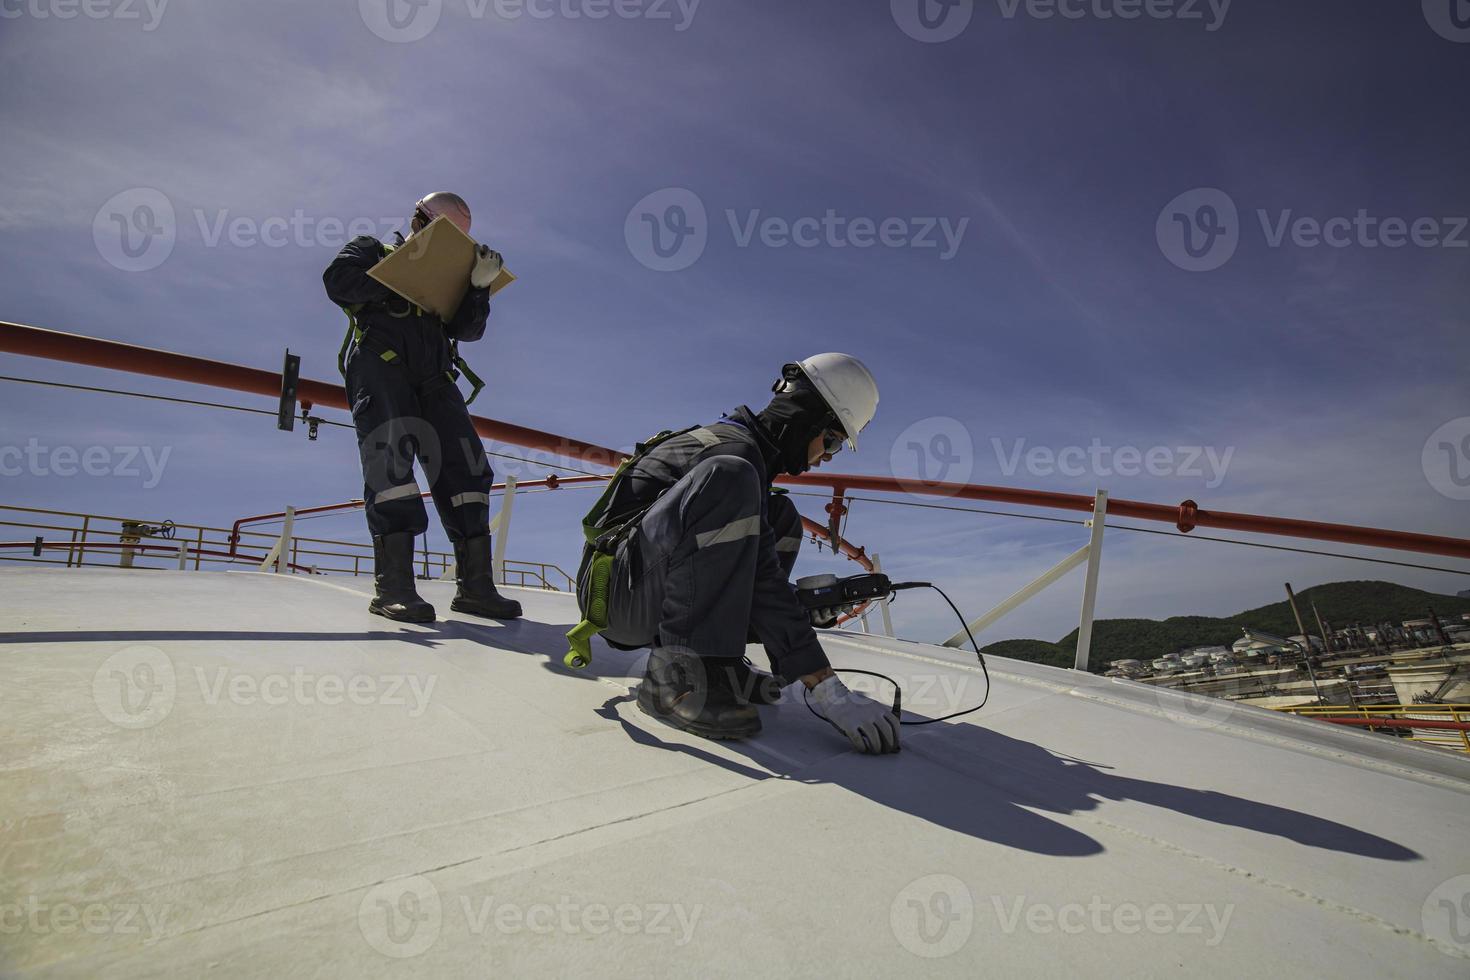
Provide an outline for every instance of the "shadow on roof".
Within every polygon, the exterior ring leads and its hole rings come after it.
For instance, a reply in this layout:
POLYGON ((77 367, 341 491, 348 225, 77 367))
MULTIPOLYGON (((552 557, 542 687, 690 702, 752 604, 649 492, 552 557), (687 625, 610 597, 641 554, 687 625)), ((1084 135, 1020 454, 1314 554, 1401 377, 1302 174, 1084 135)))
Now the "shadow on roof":
MULTIPOLYGON (((1085 857, 1103 853, 1103 844, 1087 834, 1032 811, 1066 814, 1097 810, 1105 800, 1133 800, 1199 819, 1283 838, 1311 847, 1391 861, 1420 860, 1421 854, 1394 842, 1329 819, 1226 794, 1111 774, 1101 766, 1056 754, 1046 748, 970 724, 940 725, 909 741, 898 756, 871 758, 849 750, 795 771, 779 771, 777 775, 732 761, 701 748, 662 740, 625 714, 638 711, 632 694, 610 698, 596 713, 620 724, 632 740, 647 747, 687 754, 752 779, 787 778, 837 785, 872 801, 968 836, 1034 853, 1062 857, 1085 857)), ((732 742, 721 745, 752 758, 759 754, 753 743, 732 742)), ((761 755, 762 764, 772 768, 770 760, 761 755)))

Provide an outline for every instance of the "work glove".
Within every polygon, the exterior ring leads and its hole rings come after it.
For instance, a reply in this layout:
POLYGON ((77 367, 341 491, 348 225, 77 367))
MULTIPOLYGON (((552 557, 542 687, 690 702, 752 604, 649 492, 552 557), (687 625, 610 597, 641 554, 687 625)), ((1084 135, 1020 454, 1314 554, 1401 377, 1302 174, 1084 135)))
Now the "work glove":
POLYGON ((899 751, 899 722, 889 708, 861 694, 848 689, 838 677, 834 676, 825 679, 810 690, 810 700, 820 715, 846 735, 858 751, 873 754, 891 753, 899 751))
POLYGON ((809 610, 809 619, 813 627, 819 629, 828 629, 836 626, 840 617, 841 609, 837 607, 828 607, 809 610))
POLYGON ((499 275, 503 267, 503 259, 501 254, 484 245, 477 245, 476 260, 471 272, 471 284, 477 288, 487 288, 499 275))

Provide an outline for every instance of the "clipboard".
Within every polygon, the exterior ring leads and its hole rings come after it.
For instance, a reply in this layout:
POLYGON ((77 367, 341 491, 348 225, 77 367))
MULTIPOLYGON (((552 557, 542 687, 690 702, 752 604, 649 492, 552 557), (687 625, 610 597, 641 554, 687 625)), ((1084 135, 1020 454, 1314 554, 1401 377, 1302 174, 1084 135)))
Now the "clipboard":
MULTIPOLYGON (((405 299, 447 321, 453 317, 469 288, 471 271, 476 261, 477 243, 441 214, 419 232, 412 235, 368 271, 368 275, 405 299)), ((488 289, 492 296, 517 278, 507 269, 503 268, 488 289)))

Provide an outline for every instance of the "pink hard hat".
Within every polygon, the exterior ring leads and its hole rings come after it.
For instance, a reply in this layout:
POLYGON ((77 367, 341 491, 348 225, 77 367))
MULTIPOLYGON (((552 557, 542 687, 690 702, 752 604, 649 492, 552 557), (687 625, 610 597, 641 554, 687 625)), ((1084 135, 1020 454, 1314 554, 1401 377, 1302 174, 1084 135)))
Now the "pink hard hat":
POLYGON ((442 215, 468 235, 471 224, 471 214, 468 205, 459 195, 449 192, 435 192, 424 197, 417 202, 414 209, 412 223, 412 231, 420 230, 442 215))

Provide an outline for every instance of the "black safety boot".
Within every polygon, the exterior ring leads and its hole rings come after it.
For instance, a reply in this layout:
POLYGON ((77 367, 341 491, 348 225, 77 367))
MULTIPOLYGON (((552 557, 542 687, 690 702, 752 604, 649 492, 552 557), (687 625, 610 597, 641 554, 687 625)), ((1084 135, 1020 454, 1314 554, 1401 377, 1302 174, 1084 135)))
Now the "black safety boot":
POLYGON ((718 664, 720 669, 728 672, 730 686, 737 700, 756 705, 767 706, 776 704, 780 701, 782 686, 780 681, 770 673, 756 669, 744 658, 733 658, 729 660, 712 660, 711 664, 718 664))
POLYGON ((739 740, 753 735, 761 731, 761 722, 754 706, 737 698, 730 686, 728 671, 687 652, 678 652, 656 645, 651 652, 644 678, 638 689, 638 702, 640 709, 676 728, 707 738, 721 740, 739 740))
POLYGON ((452 610, 495 619, 515 619, 523 615, 520 602, 500 596, 493 580, 491 554, 491 536, 481 535, 455 543, 457 592, 451 604, 452 610))
POLYGON ((436 610, 417 594, 414 583, 413 564, 415 535, 406 532, 374 536, 375 578, 375 594, 369 605, 370 612, 396 621, 413 622, 433 622, 436 610))

